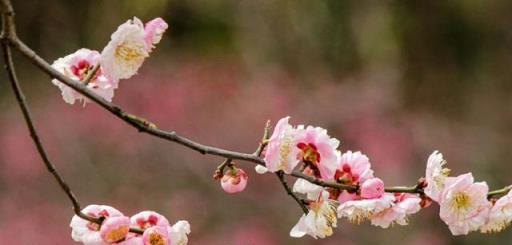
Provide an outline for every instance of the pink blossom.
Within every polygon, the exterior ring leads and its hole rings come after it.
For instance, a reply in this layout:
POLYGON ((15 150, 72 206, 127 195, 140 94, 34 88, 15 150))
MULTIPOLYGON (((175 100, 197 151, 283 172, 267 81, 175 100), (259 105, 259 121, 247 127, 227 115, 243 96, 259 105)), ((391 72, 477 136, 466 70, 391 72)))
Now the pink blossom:
POLYGON ((477 230, 486 222, 491 205, 487 199, 488 187, 485 182, 474 183, 473 177, 471 173, 467 173, 456 177, 447 177, 446 179, 444 188, 440 196, 439 205, 440 203, 440 218, 448 225, 450 230, 453 235, 466 235, 468 232, 477 230))
POLYGON ((224 175, 221 180, 221 185, 224 190, 225 191, 229 193, 235 193, 240 192, 244 190, 247 184, 248 176, 242 169, 234 167, 233 168, 227 171, 224 175))
MULTIPOLYGON (((83 81, 88 75, 91 72, 92 68, 100 62, 100 56, 99 52, 83 48, 74 53, 58 59, 53 62, 52 67, 66 76, 76 81, 83 81)), ((114 90, 118 85, 118 81, 115 79, 107 78, 104 73, 103 69, 100 67, 87 85, 87 88, 108 101, 111 101, 114 95, 114 90)), ((68 86, 56 79, 52 79, 52 83, 57 86, 61 90, 64 101, 70 104, 74 104, 76 100, 86 103, 88 99, 68 86)))
POLYGON ((117 30, 111 35, 111 40, 103 50, 101 54, 101 65, 108 77, 118 80, 119 79, 126 79, 136 74, 144 61, 149 55, 149 51, 146 47, 144 26, 138 18, 134 17, 133 20, 129 20, 119 26, 117 30))
POLYGON ((485 233, 500 232, 511 224, 512 220, 512 191, 509 191, 506 195, 500 198, 495 202, 490 211, 488 219, 484 225, 480 229, 481 232, 485 233))
POLYGON ((309 209, 308 214, 304 214, 290 232, 290 236, 295 237, 301 237, 307 234, 308 235, 316 239, 317 237, 324 238, 333 234, 332 228, 338 227, 337 226, 336 209, 338 205, 338 202, 329 199, 329 193, 325 191, 320 194, 317 200, 312 202, 308 205, 309 209))
MULTIPOLYGON (((369 179, 373 178, 373 171, 371 168, 371 164, 368 157, 360 152, 347 151, 347 152, 341 155, 339 162, 338 167, 335 174, 335 179, 340 182, 346 184, 358 185, 364 182, 369 179)), ((358 197, 355 192, 350 192, 346 190, 342 190, 339 194, 338 200, 341 204, 349 200, 354 200, 358 197)))
POLYGON ((143 238, 140 236, 130 236, 130 233, 129 236, 123 241, 122 241, 115 244, 122 245, 143 245, 143 238))
POLYGON ((414 213, 418 212, 421 208, 421 199, 417 195, 405 193, 395 193, 394 196, 395 198, 392 204, 392 206, 379 212, 372 215, 370 219, 372 225, 379 226, 383 228, 388 228, 391 224, 408 225, 407 216, 414 213))
POLYGON ((146 49, 150 51, 154 48, 154 45, 159 43, 161 39, 163 34, 166 30, 168 28, 168 24, 161 18, 156 18, 146 23, 145 25, 144 32, 145 30, 144 38, 146 46, 146 49))
POLYGON ((130 217, 130 221, 132 225, 137 227, 141 229, 144 229, 155 226, 159 226, 166 227, 170 225, 169 221, 163 216, 160 214, 156 212, 152 211, 142 211, 130 217))
POLYGON ((266 147, 264 159, 268 171, 274 172, 282 170, 289 175, 299 162, 299 160, 297 157, 299 153, 299 149, 296 147, 296 143, 295 139, 296 135, 296 131, 288 122, 290 117, 284 117, 278 121, 275 128, 273 133, 269 139, 268 145, 266 147))
POLYGON ((126 238, 128 234, 130 227, 130 219, 125 216, 118 216, 114 217, 107 217, 101 225, 100 231, 100 235, 103 240, 108 243, 113 243, 118 242, 126 238))
POLYGON ((373 214, 378 213, 392 206, 393 202, 395 199, 393 194, 388 193, 384 193, 380 198, 372 199, 351 200, 341 204, 337 209, 337 213, 339 218, 346 217, 351 223, 359 223, 366 219, 370 218, 373 214))
POLYGON ((384 192, 384 182, 379 178, 373 178, 366 180, 361 186, 361 197, 367 199, 372 199, 381 197, 384 192))
POLYGON ((447 162, 443 159, 443 155, 437 151, 434 151, 429 157, 427 162, 427 166, 425 176, 427 184, 426 188, 424 190, 425 194, 433 200, 438 202, 447 177, 450 171, 446 168, 443 167, 447 162))
POLYGON ((336 139, 330 138, 325 129, 317 127, 298 125, 296 132, 296 145, 300 150, 299 154, 301 159, 315 169, 315 176, 328 180, 333 180, 335 172, 338 165, 340 154, 337 148, 340 142, 336 139))
POLYGON ((171 244, 171 240, 169 238, 169 233, 167 227, 158 226, 154 226, 146 229, 143 234, 142 238, 143 242, 144 245, 169 245, 171 244))
MULTIPOLYGON (((79 217, 74 215, 70 223, 70 227, 73 229, 71 234, 74 241, 81 242, 86 245, 93 245, 104 244, 103 240, 100 234, 100 225, 90 222, 79 217)), ((119 211, 112 207, 104 205, 89 205, 81 211, 86 214, 96 218, 103 217, 121 217, 124 215, 119 211)))

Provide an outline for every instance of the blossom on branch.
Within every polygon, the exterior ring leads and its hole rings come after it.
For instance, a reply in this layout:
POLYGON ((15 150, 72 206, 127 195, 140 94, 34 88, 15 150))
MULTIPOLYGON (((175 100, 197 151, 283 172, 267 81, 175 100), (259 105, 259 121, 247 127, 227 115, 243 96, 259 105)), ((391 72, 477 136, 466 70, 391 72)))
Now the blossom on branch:
MULTIPOLYGON (((91 222, 83 219, 76 215, 71 218, 70 226, 72 229, 72 234, 71 232, 72 239, 78 242, 81 242, 86 245, 92 245, 105 244, 100 234, 100 225, 91 222)), ((82 210, 83 213, 95 218, 123 217, 124 216, 121 212, 114 208, 109 206, 103 205, 89 205, 82 210)))
POLYGON ((407 225, 408 223, 407 219, 408 215, 416 213, 421 210, 421 198, 414 194, 404 193, 394 193, 394 201, 390 207, 372 215, 370 219, 372 225, 379 226, 383 228, 388 228, 391 224, 407 225))
POLYGON ((337 226, 336 209, 339 202, 329 199, 329 193, 325 191, 319 195, 317 199, 310 202, 308 206, 309 212, 301 217, 296 225, 292 229, 290 232, 290 236, 295 237, 302 237, 306 234, 316 239, 317 237, 324 238, 333 234, 332 228, 338 227, 337 226))
POLYGON ((433 200, 438 202, 443 188, 445 184, 445 181, 449 174, 450 170, 443 167, 447 162, 443 159, 443 155, 437 151, 435 151, 428 157, 426 172, 425 176, 427 184, 424 190, 425 194, 433 200))
POLYGON ((509 191, 506 195, 498 199, 493 205, 490 211, 489 217, 484 225, 480 229, 481 232, 486 233, 500 232, 511 224, 512 220, 512 191, 509 191))
POLYGON ((102 222, 100 230, 100 235, 104 242, 106 242, 110 244, 122 241, 127 237, 129 231, 130 225, 130 219, 125 216, 119 216, 115 217, 108 217, 102 222))
MULTIPOLYGON (((373 172, 371 168, 371 164, 368 157, 360 152, 347 151, 341 155, 334 177, 336 181, 345 184, 360 185, 367 180, 374 177, 373 172)), ((341 204, 349 200, 354 200, 357 198, 357 194, 353 191, 344 190, 340 190, 338 194, 338 200, 341 204)))
POLYGON ((465 235, 472 231, 478 230, 481 226, 485 224, 490 210, 491 205, 487 199, 488 187, 485 182, 479 182, 475 183, 471 173, 467 173, 456 177, 449 177, 446 179, 445 186, 441 194, 439 203, 440 205, 440 218, 448 225, 450 230, 453 235, 465 235))
MULTIPOLYGON (((58 59, 51 66, 66 76, 76 81, 84 81, 95 65, 99 63, 100 59, 100 53, 96 51, 83 48, 74 53, 58 59)), ((89 83, 86 84, 87 88, 91 90, 96 94, 102 97, 107 101, 111 101, 114 95, 114 90, 118 85, 118 80, 116 79, 109 78, 104 74, 104 70, 100 67, 92 77, 89 83)), ((76 100, 84 102, 84 104, 89 100, 78 92, 56 79, 52 79, 52 83, 57 86, 61 90, 64 101, 70 104, 74 104, 76 100)))
MULTIPOLYGON (((279 120, 275 127, 274 131, 269 140, 265 150, 264 160, 268 171, 275 172, 282 170, 287 174, 290 174, 300 161, 298 158, 299 150, 296 146, 296 129, 288 123, 290 117, 289 116, 279 120)), ((266 172, 261 169, 256 172, 266 172)))
POLYGON ((351 200, 341 204, 337 209, 337 213, 339 218, 347 218, 350 222, 358 224, 367 219, 371 218, 375 214, 380 212, 392 206, 393 202, 395 199, 393 194, 388 193, 384 193, 380 198, 367 199, 351 200))
POLYGON ((246 187, 248 178, 247 174, 241 169, 233 166, 233 167, 226 172, 221 179, 221 185, 224 191, 228 192, 229 193, 235 193, 243 191, 246 187))

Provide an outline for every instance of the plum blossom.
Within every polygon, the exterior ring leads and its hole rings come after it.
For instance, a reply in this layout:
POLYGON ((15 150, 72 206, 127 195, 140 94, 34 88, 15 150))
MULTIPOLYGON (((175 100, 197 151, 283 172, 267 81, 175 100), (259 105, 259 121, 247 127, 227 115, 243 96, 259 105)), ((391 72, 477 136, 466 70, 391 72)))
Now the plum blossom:
POLYGON ((129 232, 130 226, 130 219, 125 216, 118 216, 114 217, 107 217, 101 225, 100 231, 100 235, 103 240, 108 243, 115 243, 120 241, 126 238, 129 232))
POLYGON ((300 178, 298 179, 297 179, 293 186, 293 192, 304 194, 306 194, 307 199, 311 200, 315 200, 320 194, 324 189, 323 187, 309 182, 309 181, 300 178))
MULTIPOLYGON (((105 244, 100 234, 100 225, 91 222, 83 219, 76 215, 74 215, 71 220, 70 225, 72 229, 72 234, 71 232, 72 239, 78 242, 81 242, 86 245, 100 245, 105 244)), ((121 217, 124 215, 119 211, 112 207, 104 205, 89 205, 82 210, 82 212, 90 216, 97 218, 102 217, 106 218, 111 217, 121 217)))
POLYGON ((172 243, 172 245, 185 245, 188 243, 188 239, 187 235, 190 234, 191 230, 190 225, 187 221, 181 220, 172 225, 173 226, 168 226, 169 237, 172 243))
POLYGON ((478 230, 481 226, 485 224, 490 210, 491 205, 487 199, 488 187, 485 182, 474 183, 473 177, 471 173, 467 173, 456 177, 448 177, 445 182, 445 186, 441 194, 439 202, 440 206, 440 218, 448 225, 450 230, 453 235, 466 235, 468 232, 478 230))
MULTIPOLYGON (((92 70, 94 66, 100 62, 100 52, 83 48, 73 53, 58 59, 53 62, 52 67, 66 76, 76 81, 84 81, 92 70)), ((114 89, 118 87, 118 82, 116 79, 108 78, 105 75, 104 70, 100 67, 86 86, 89 89, 106 100, 111 101, 114 95, 114 89)), ((61 89, 63 99, 66 103, 73 104, 77 101, 86 103, 88 99, 70 87, 61 82, 57 79, 53 79, 52 83, 61 89)))
POLYGON ((394 201, 390 207, 372 215, 371 218, 371 224, 377 226, 384 228, 388 228, 391 224, 408 225, 407 217, 408 215, 416 213, 421 209, 421 199, 417 195, 405 193, 394 193, 394 201))
POLYGON ((339 218, 347 218, 350 222, 359 224, 364 220, 370 218, 375 214, 380 212, 392 206, 393 202, 395 199, 393 194, 388 193, 384 193, 380 198, 370 199, 350 200, 343 203, 338 207, 337 212, 339 218))
POLYGON ((304 214, 290 232, 290 237, 302 237, 307 234, 316 239, 317 237, 324 238, 333 234, 332 228, 337 227, 336 209, 338 205, 338 201, 330 200, 329 197, 329 193, 325 191, 320 194, 320 195, 316 201, 312 201, 308 206, 309 210, 308 214, 304 214))
POLYGON ((141 229, 144 229, 155 226, 161 226, 166 227, 170 225, 169 221, 163 216, 160 214, 156 212, 152 211, 142 211, 130 217, 130 221, 132 225, 141 229))
POLYGON ((312 167, 315 172, 315 176, 327 180, 332 180, 339 162, 340 153, 336 148, 338 147, 340 142, 336 139, 330 137, 325 129, 317 127, 299 125, 296 130, 296 139, 295 137, 296 146, 300 149, 299 154, 300 158, 310 166, 312 167))
POLYGON ((425 176, 427 184, 426 188, 424 190, 425 194, 433 200, 439 203, 439 199, 442 190, 445 184, 445 181, 449 174, 450 170, 443 167, 447 162, 443 159, 443 155, 437 151, 435 151, 428 157, 426 172, 425 176))
MULTIPOLYGON (((338 167, 335 173, 335 179, 340 182, 346 184, 358 185, 361 184, 367 180, 373 178, 373 171, 371 168, 371 164, 368 157, 360 152, 347 151, 340 156, 338 167)), ((358 197, 355 192, 350 192, 346 190, 342 190, 339 194, 338 200, 341 204, 349 200, 354 200, 358 197)))
POLYGON ((384 192, 384 182, 379 178, 371 178, 373 179, 366 180, 361 186, 360 194, 362 198, 366 199, 370 199, 377 198, 381 197, 384 192))
POLYGON ((233 168, 227 171, 222 178, 220 182, 223 189, 225 191, 229 193, 235 193, 240 192, 244 190, 247 184, 248 177, 246 173, 242 169, 234 167, 233 168))
POLYGON ((164 33, 168 27, 168 24, 161 18, 156 18, 146 23, 144 29, 144 40, 146 45, 146 49, 150 51, 154 48, 154 45, 159 43, 164 33))
POLYGON ((144 245, 170 245, 171 241, 169 237, 169 233, 167 229, 167 227, 159 226, 152 226, 154 227, 150 227, 145 230, 142 236, 142 240, 144 245))
MULTIPOLYGON (((267 170, 271 172, 276 172, 282 170, 289 175, 299 162, 301 160, 297 158, 300 149, 296 147, 296 130, 288 123, 290 116, 283 118, 279 120, 274 129, 273 133, 269 139, 268 144, 265 151, 264 159, 266 166, 267 170)), ((261 170, 262 173, 266 171, 261 170)))
POLYGON ((481 232, 486 233, 500 232, 501 231, 511 224, 512 220, 512 191, 509 191, 506 195, 498 199, 491 208, 490 213, 488 219, 484 225, 480 229, 481 232))
POLYGON ((101 65, 107 75, 113 79, 126 79, 136 74, 138 70, 144 61, 149 55, 149 50, 146 48, 145 33, 144 27, 142 23, 138 18, 134 17, 133 20, 129 20, 119 26, 117 30, 111 35, 111 40, 103 50, 101 54, 101 65))

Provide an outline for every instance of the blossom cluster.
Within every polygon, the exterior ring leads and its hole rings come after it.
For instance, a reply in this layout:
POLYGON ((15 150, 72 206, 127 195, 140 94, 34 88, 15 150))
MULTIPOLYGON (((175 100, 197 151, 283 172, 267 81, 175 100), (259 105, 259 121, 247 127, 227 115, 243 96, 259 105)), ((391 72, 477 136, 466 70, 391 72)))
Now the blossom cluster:
MULTIPOLYGON (((110 102, 114 95, 114 90, 118 88, 120 79, 127 79, 135 75, 145 60, 160 41, 164 32, 168 27, 167 23, 161 18, 156 18, 144 24, 135 16, 133 19, 121 24, 111 36, 111 40, 105 47, 101 53, 97 51, 84 48, 80 49, 73 53, 54 61, 52 67, 73 80, 81 82, 89 89, 101 97, 110 102)), ((64 101, 73 105, 76 101, 81 101, 85 104, 88 100, 82 95, 68 86, 54 78, 51 82, 61 90, 64 101)))
MULTIPOLYGON (((293 192, 303 195, 308 212, 304 214, 290 232, 290 236, 297 237, 308 235, 314 238, 324 238, 333 234, 333 228, 337 227, 337 218, 345 218, 354 224, 369 220, 372 225, 387 228, 393 225, 408 225, 408 216, 430 205, 434 201, 440 205, 440 217, 448 226, 453 235, 466 234, 470 231, 495 232, 500 231, 512 222, 512 191, 497 200, 488 200, 488 188, 485 182, 474 183, 471 173, 449 178, 449 171, 443 167, 445 162, 441 154, 436 151, 428 158, 425 177, 419 180, 415 190, 403 193, 398 189, 386 193, 383 181, 374 175, 369 158, 361 152, 348 151, 341 153, 338 149, 340 142, 328 135, 327 130, 317 127, 300 125, 294 126, 289 123, 289 116, 279 120, 271 136, 268 140, 264 153, 264 165, 256 165, 256 172, 262 174, 269 172, 281 172, 287 174, 298 171, 327 183, 335 183, 348 188, 337 188, 314 184, 302 178, 298 178, 293 186, 293 192)), ((241 169, 233 168, 224 175, 221 184, 225 191, 231 193, 242 191, 247 183, 247 175, 241 169)))
POLYGON ((81 211, 90 217, 102 219, 101 225, 83 219, 75 215, 72 219, 70 225, 72 229, 72 237, 74 241, 81 242, 86 245, 105 245, 109 244, 130 245, 185 245, 189 242, 187 236, 190 232, 190 224, 186 221, 179 221, 171 226, 168 220, 163 216, 153 211, 142 211, 130 217, 125 216, 119 211, 112 207, 104 205, 89 205, 81 211), (133 230, 142 231, 142 234, 131 232, 133 230))

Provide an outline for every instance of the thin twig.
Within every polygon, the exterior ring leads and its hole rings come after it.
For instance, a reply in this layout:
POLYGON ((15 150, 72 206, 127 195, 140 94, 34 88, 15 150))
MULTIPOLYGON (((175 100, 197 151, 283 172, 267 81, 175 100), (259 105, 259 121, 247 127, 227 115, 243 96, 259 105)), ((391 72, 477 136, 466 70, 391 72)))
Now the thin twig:
POLYGON ((298 204, 301 208, 306 215, 309 211, 307 207, 303 201, 296 195, 288 185, 285 179, 284 178, 284 173, 283 171, 279 171, 275 173, 279 180, 282 185, 286 191, 288 195, 290 195, 298 204))
POLYGON ((270 128, 270 120, 267 120, 262 138, 257 149, 254 153, 254 154, 256 157, 260 157, 265 147, 268 143, 269 134, 270 128))
POLYGON ((90 71, 89 70, 85 78, 82 82, 84 85, 87 85, 93 78, 99 69, 100 68, 100 64, 98 62, 97 65, 96 63, 90 71))
POLYGON ((512 191, 512 185, 508 186, 507 186, 501 189, 494 190, 489 192, 488 195, 489 198, 494 196, 503 194, 508 193, 511 189, 512 191))
POLYGON ((22 112, 31 137, 42 159, 48 170, 54 177, 63 191, 64 191, 73 204, 73 209, 75 214, 83 219, 96 223, 101 224, 101 220, 87 215, 81 212, 80 204, 68 185, 59 173, 54 165, 49 159, 45 150, 40 140, 32 120, 31 114, 23 92, 19 84, 12 59, 12 54, 7 42, 3 41, 2 46, 4 57, 5 65, 13 91, 14 91, 16 98, 22 112))

